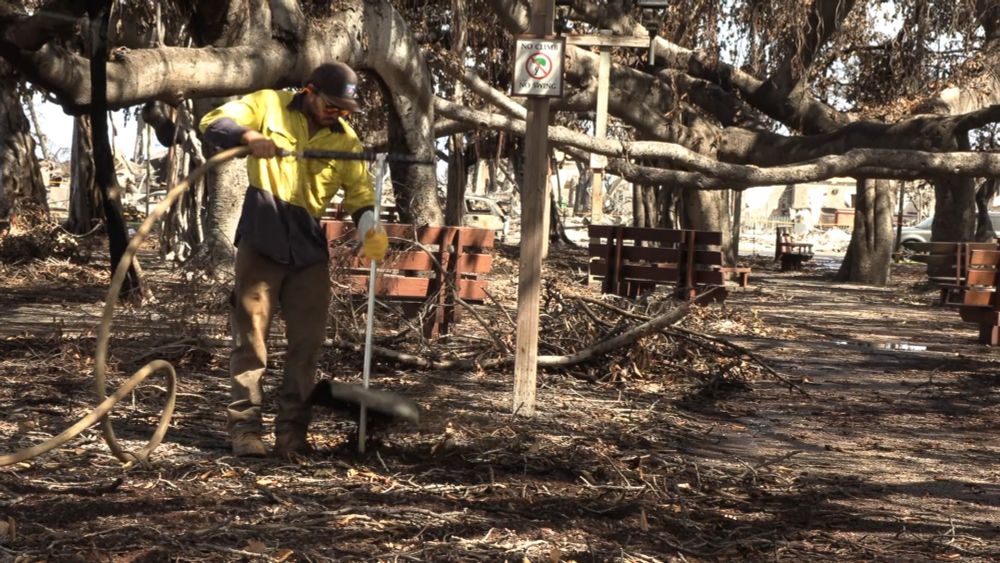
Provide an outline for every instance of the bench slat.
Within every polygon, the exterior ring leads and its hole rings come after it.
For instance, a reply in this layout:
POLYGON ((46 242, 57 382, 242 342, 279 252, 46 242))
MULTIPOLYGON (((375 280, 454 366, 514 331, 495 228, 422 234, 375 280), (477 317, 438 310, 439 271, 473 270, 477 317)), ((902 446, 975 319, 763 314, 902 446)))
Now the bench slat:
MULTIPOLYGON (((376 296, 405 299, 426 299, 432 279, 423 277, 409 277, 390 274, 380 274, 376 276, 375 290, 376 296)), ((477 280, 460 279, 457 284, 459 291, 459 297, 468 301, 483 301, 487 297, 484 290, 485 282, 477 280)), ((368 288, 368 276, 359 274, 349 276, 348 281, 352 292, 366 293, 368 288)))
MULTIPOLYGON (((676 282, 679 278, 678 273, 678 269, 676 265, 662 267, 658 266, 623 265, 621 268, 621 275, 625 280, 632 281, 676 282)), ((608 271, 608 266, 607 261, 601 260, 591 261, 590 270, 591 275, 595 277, 603 277, 607 275, 608 271)))
MULTIPOLYGON (((667 262, 674 263, 678 262, 681 253, 679 249, 675 248, 667 248, 645 247, 623 246, 621 250, 623 260, 655 262, 667 262)), ((591 243, 589 246, 589 255, 593 258, 605 258, 608 251, 608 244, 591 243)))
MULTIPOLYGON (((643 261, 653 263, 677 263, 681 256, 681 250, 676 248, 635 247, 631 246, 623 246, 621 250, 623 260, 630 261, 643 261)), ((695 250, 695 262, 700 264, 719 265, 723 264, 721 251, 695 250)), ((608 249, 606 245, 591 243, 589 247, 589 255, 593 258, 604 259, 608 249)))
POLYGON ((959 246, 963 246, 967 249, 974 250, 991 250, 996 249, 997 242, 957 242, 935 241, 933 242, 912 242, 907 244, 910 248, 917 252, 932 254, 955 254, 959 246))
MULTIPOLYGON (((379 269, 385 269, 418 272, 434 271, 437 265, 427 253, 421 250, 414 251, 394 252, 388 253, 384 261, 379 263, 379 269)), ((493 257, 487 254, 467 253, 459 256, 457 268, 462 274, 490 273, 493 257)), ((371 262, 366 258, 356 257, 348 267, 355 269, 367 270, 371 262)))
POLYGON ((995 266, 1000 263, 1000 250, 994 248, 990 250, 972 249, 969 261, 969 266, 995 266))
MULTIPOLYGON (((450 227, 419 227, 414 234, 413 225, 386 223, 381 224, 389 237, 411 240, 415 240, 421 244, 436 246, 444 230, 450 227)), ((462 245, 467 247, 492 248, 494 244, 495 234, 489 230, 464 227, 451 227, 459 230, 459 236, 462 245)), ((328 240, 356 238, 353 222, 341 221, 324 221, 321 224, 328 240)))
POLYGON ((993 300, 995 293, 994 291, 972 288, 967 288, 962 291, 962 305, 976 307, 984 307, 988 308, 992 306, 993 300))
POLYGON ((991 287, 995 286, 997 273, 995 270, 979 269, 970 269, 966 275, 966 285, 973 286, 987 286, 991 287))
POLYGON ((590 225, 588 228, 588 236, 592 238, 609 238, 614 236, 615 229, 621 228, 623 239, 631 241, 641 241, 671 243, 678 243, 682 241, 683 237, 683 230, 635 227, 620 227, 612 225, 590 225))
MULTIPOLYGON (((680 280, 676 266, 670 267, 624 265, 621 269, 623 280, 633 282, 675 282, 680 280)), ((723 285, 725 274, 718 270, 696 270, 693 275, 695 283, 706 285, 723 285)), ((593 261, 591 265, 591 275, 598 278, 606 276, 608 271, 606 261, 593 261)))

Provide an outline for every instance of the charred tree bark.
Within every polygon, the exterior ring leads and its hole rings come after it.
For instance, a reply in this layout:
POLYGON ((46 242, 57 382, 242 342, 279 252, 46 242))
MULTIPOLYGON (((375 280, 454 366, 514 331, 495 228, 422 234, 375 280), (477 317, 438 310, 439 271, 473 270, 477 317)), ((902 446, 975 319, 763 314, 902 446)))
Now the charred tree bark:
POLYGON ((0 88, 0 225, 8 223, 13 210, 23 204, 27 204, 48 210, 46 197, 47 189, 43 182, 40 168, 35 152, 35 142, 31 134, 31 128, 22 106, 17 86, 19 79, 13 69, 0 60, 0 83, 7 86, 0 88))
POLYGON ((71 152, 70 175, 70 195, 68 217, 64 228, 71 233, 82 234, 89 231, 104 218, 100 194, 96 187, 93 157, 90 118, 86 116, 75 117, 71 152))
MULTIPOLYGON (((119 191, 114 171, 114 162, 108 134, 106 59, 108 53, 107 36, 110 1, 90 0, 88 4, 88 13, 93 34, 92 38, 90 76, 92 88, 92 101, 90 109, 92 139, 95 168, 95 179, 101 198, 106 221, 112 274, 123 257, 129 238, 122 210, 119 191)), ((134 264, 130 264, 127 274, 122 284, 121 296, 137 296, 140 289, 140 279, 134 264)))
POLYGON ((593 181, 593 173, 587 164, 582 162, 577 162, 577 167, 579 172, 577 184, 575 188, 574 213, 578 215, 583 214, 588 212, 590 202, 589 191, 593 181))
POLYGON ((1000 180, 993 178, 982 182, 976 192, 977 220, 977 226, 974 240, 980 242, 985 242, 993 240, 997 236, 990 217, 989 210, 989 204, 997 194, 998 188, 1000 188, 1000 180))
MULTIPOLYGON (((465 208, 465 199, 467 176, 464 135, 460 133, 450 136, 450 152, 448 164, 448 178, 445 217, 445 225, 461 226, 465 208)), ((452 17, 451 28, 451 52, 459 60, 463 59, 466 43, 465 0, 451 0, 452 17)), ((460 81, 454 80, 453 100, 461 104, 464 88, 460 81)))
POLYGON ((645 205, 643 199, 643 186, 637 183, 633 183, 632 188, 632 196, 633 226, 640 227, 646 227, 647 225, 645 205))
MULTIPOLYGON (((733 190, 732 221, 733 226, 732 231, 732 242, 733 254, 736 260, 739 261, 739 247, 742 224, 742 213, 743 209, 742 198, 742 190, 733 190)), ((737 264, 734 261, 733 265, 737 264)))
POLYGON ((856 216, 851 241, 846 256, 836 277, 836 281, 868 284, 882 286, 887 284, 889 279, 889 267, 893 250, 894 239, 893 222, 895 185, 889 180, 860 180, 857 185, 856 206, 856 216))

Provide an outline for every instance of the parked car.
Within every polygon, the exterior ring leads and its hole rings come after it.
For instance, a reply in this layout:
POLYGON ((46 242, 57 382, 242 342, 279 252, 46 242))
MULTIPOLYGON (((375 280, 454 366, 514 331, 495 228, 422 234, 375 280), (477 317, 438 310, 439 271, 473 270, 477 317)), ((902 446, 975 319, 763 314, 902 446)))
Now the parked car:
MULTIPOLYGON (((931 242, 931 230, 933 222, 933 215, 914 225, 901 228, 901 244, 908 247, 912 243, 931 242)), ((989 212, 990 217, 994 231, 1000 233, 1000 212, 989 212)))
POLYGON ((465 212, 463 218, 463 226, 494 230, 498 239, 502 241, 507 235, 509 228, 509 221, 508 216, 495 201, 487 197, 475 196, 465 196, 465 212))

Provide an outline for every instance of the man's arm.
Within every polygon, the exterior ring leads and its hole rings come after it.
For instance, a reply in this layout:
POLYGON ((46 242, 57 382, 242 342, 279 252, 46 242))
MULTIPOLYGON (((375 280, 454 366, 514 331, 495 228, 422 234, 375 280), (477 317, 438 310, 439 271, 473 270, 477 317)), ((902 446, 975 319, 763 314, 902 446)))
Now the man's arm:
POLYGON ((254 157, 267 158, 275 156, 277 152, 275 144, 261 133, 263 97, 273 93, 266 91, 251 93, 238 100, 229 102, 213 110, 205 115, 199 124, 206 142, 224 149, 242 145, 249 146, 254 157))

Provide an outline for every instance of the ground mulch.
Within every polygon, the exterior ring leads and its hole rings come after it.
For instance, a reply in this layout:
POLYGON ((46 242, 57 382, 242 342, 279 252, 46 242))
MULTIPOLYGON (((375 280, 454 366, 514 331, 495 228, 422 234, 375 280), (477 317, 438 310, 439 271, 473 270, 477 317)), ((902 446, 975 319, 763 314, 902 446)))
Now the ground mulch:
MULTIPOLYGON (((356 454, 355 421, 318 410, 311 434, 317 453, 293 460, 232 458, 224 431, 228 358, 225 284, 199 277, 196 271, 164 264, 148 252, 143 260, 152 298, 118 311, 111 346, 112 389, 147 361, 161 357, 175 364, 181 380, 177 414, 151 464, 125 466, 110 455, 97 429, 90 429, 59 450, 0 471, 0 561, 926 561, 991 561, 1000 559, 1000 380, 997 353, 976 343, 976 327, 961 322, 956 311, 935 305, 936 290, 923 282, 919 265, 898 265, 887 289, 834 283, 832 270, 809 265, 803 272, 779 273, 771 260, 757 259, 749 289, 731 289, 728 300, 692 311, 675 332, 654 335, 590 363, 539 372, 537 416, 529 419, 511 414, 512 367, 430 371, 377 358, 372 383, 414 398, 422 408, 419 425, 381 428, 364 455, 356 454)), ((102 264, 49 258, 0 267, 0 453, 13 452, 59 433, 95 405, 91 379, 96 325, 108 277, 102 264)), ((660 294, 634 303, 603 297, 586 284, 585 253, 559 248, 547 263, 541 322, 540 353, 559 355, 585 348, 678 305, 660 294)), ((388 306, 380 311, 377 344, 428 359, 488 359, 511 354, 516 297, 516 247, 500 247, 491 279, 492 300, 463 318, 454 335, 427 342, 388 306)), ((362 355, 335 343, 361 341, 361 302, 338 300, 320 375, 358 382, 362 355)), ((142 447, 159 414, 165 390, 155 376, 112 414, 116 431, 127 447, 142 447)), ((281 368, 281 346, 272 355, 275 371, 281 368)))

